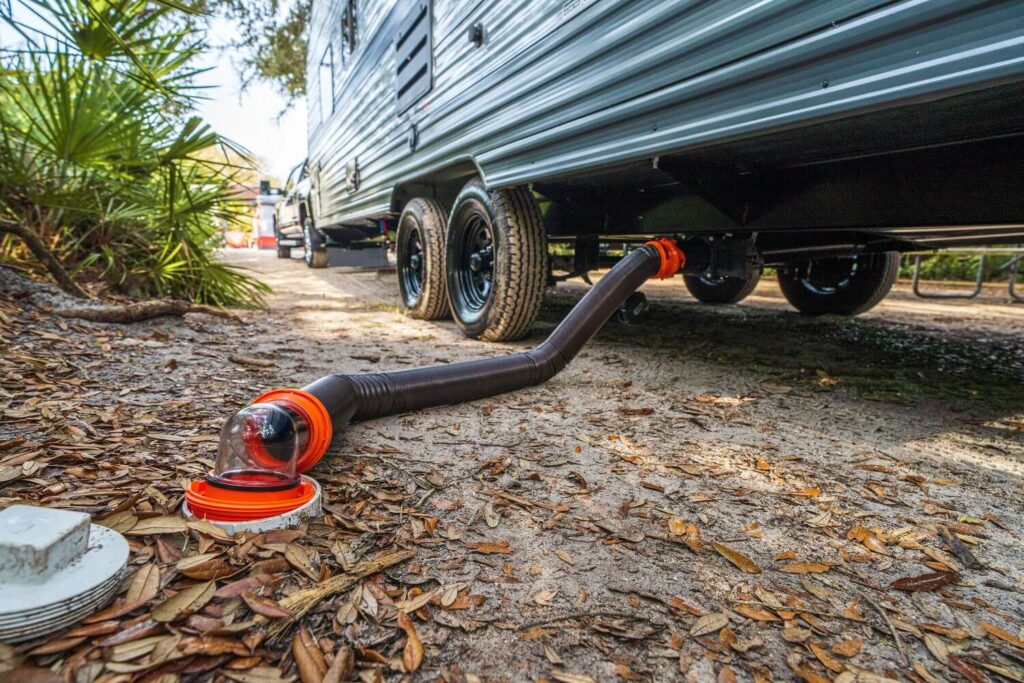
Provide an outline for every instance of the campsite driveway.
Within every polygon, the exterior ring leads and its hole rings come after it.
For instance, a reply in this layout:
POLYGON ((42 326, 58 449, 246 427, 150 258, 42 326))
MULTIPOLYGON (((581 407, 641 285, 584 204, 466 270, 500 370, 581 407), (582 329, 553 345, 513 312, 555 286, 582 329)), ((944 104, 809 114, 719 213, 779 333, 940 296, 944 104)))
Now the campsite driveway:
MULTIPOLYGON (((1024 308, 986 299, 987 305, 921 302, 900 291, 870 315, 856 321, 808 320, 784 309, 776 289, 764 283, 747 304, 719 309, 695 304, 677 284, 651 284, 654 314, 640 326, 610 323, 565 371, 546 385, 492 399, 353 425, 313 473, 324 485, 330 514, 299 537, 274 537, 232 546, 201 534, 132 535, 134 567, 158 566, 161 590, 141 610, 109 618, 120 629, 184 586, 213 577, 221 588, 249 575, 277 575, 262 594, 278 599, 398 547, 414 552, 411 559, 343 592, 323 597, 304 619, 328 663, 350 641, 363 680, 398 679, 412 645, 394 623, 398 608, 409 612, 425 655, 414 679, 455 681, 592 680, 879 680, 871 675, 933 680, 980 676, 988 667, 1024 670, 1024 308), (238 575, 203 572, 180 558, 220 552, 238 575)), ((463 339, 451 322, 427 323, 398 316, 393 275, 310 269, 254 252, 235 252, 229 260, 256 269, 276 290, 267 313, 243 312, 239 323, 196 314, 129 326, 60 322, 40 306, 61 304, 61 298, 0 286, 0 311, 9 323, 0 336, 0 470, 36 461, 39 469, 5 479, 1 505, 20 500, 83 509, 127 530, 144 518, 176 515, 183 481, 209 467, 221 419, 273 386, 300 386, 328 372, 370 372, 468 359, 523 349, 543 339, 583 291, 580 285, 552 291, 531 338, 516 344, 487 344, 463 339)), ((29 659, 29 663, 83 667, 103 676, 131 664, 188 677, 219 668, 241 682, 255 670, 293 673, 313 641, 292 642, 292 629, 263 641, 264 622, 247 623, 251 602, 216 598, 199 613, 146 632, 146 637, 179 638, 162 649, 179 654, 153 663, 153 647, 131 658, 93 633, 29 659), (225 636, 225 611, 241 627, 225 636), (241 638, 245 648, 208 645, 241 638)))

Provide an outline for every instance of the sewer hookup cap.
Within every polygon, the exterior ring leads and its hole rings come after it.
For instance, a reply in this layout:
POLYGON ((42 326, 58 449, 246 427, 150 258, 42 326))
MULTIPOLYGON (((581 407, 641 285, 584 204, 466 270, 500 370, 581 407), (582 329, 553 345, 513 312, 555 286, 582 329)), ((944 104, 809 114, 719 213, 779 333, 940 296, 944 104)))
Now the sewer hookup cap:
POLYGON ((48 634, 73 624, 104 606, 118 590, 129 555, 129 546, 122 535, 101 525, 91 524, 89 514, 23 505, 14 505, 0 512, 0 641, 17 642, 48 634))
POLYGON ((232 534, 243 532, 258 532, 296 527, 304 521, 322 515, 322 494, 320 484, 308 476, 301 476, 298 486, 278 491, 244 490, 232 490, 219 487, 205 480, 193 481, 186 490, 182 511, 186 519, 203 518, 232 534))

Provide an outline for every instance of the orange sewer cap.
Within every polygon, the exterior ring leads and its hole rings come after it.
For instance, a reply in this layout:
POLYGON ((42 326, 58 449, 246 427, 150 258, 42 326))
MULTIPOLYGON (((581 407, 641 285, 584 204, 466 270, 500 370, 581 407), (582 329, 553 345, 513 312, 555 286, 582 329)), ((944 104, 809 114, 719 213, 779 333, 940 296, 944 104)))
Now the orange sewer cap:
POLYGON ((296 467, 299 473, 305 472, 317 464, 328 448, 333 435, 332 421, 326 408, 318 398, 307 392, 297 389, 274 389, 258 397, 253 403, 283 403, 297 412, 305 419, 310 429, 309 442, 304 452, 299 455, 296 467))
POLYGON ((653 277, 657 279, 665 279, 673 276, 677 273, 685 266, 686 260, 684 252, 680 249, 675 239, 667 237, 661 237, 654 240, 648 241, 645 246, 653 246, 659 253, 661 257, 661 265, 658 272, 653 277))
POLYGON ((308 478, 303 476, 297 486, 282 490, 271 491, 255 489, 245 490, 229 489, 215 486, 204 480, 196 480, 191 482, 185 494, 189 509, 195 516, 213 521, 230 522, 241 522, 257 520, 281 515, 301 507, 312 500, 316 494, 316 485, 308 478))

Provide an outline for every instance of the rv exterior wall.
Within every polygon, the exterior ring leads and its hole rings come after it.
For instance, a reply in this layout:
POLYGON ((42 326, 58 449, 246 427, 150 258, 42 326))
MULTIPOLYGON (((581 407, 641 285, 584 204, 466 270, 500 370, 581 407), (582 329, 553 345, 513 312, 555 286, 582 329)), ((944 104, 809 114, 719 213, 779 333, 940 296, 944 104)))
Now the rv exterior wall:
POLYGON ((1024 81, 1024 2, 896 2, 877 0, 662 2, 622 0, 479 0, 314 0, 308 62, 310 166, 315 185, 312 204, 318 225, 325 227, 378 218, 391 212, 394 188, 460 163, 472 162, 490 187, 522 184, 700 148, 777 131, 1024 81), (432 83, 428 92, 403 113, 397 108, 395 36, 404 19, 425 2, 431 5, 432 83), (343 17, 354 6, 357 17, 354 46, 344 44, 343 17), (471 40, 471 26, 485 26, 485 41, 471 40))

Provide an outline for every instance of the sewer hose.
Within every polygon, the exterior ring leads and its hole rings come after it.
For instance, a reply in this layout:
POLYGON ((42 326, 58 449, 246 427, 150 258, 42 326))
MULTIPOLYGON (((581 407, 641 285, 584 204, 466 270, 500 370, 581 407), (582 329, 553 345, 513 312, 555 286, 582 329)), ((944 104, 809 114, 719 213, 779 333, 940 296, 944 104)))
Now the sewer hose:
POLYGON ((629 253, 593 285, 545 341, 530 350, 503 356, 397 371, 352 375, 336 374, 323 377, 301 389, 277 389, 264 394, 229 419, 223 428, 214 469, 206 479, 192 482, 186 492, 187 513, 220 522, 242 522, 280 516, 311 503, 320 493, 315 481, 301 475, 319 462, 333 439, 351 422, 476 400, 540 384, 559 373, 631 295, 649 278, 670 278, 686 266, 686 257, 674 238, 660 237, 629 253))

